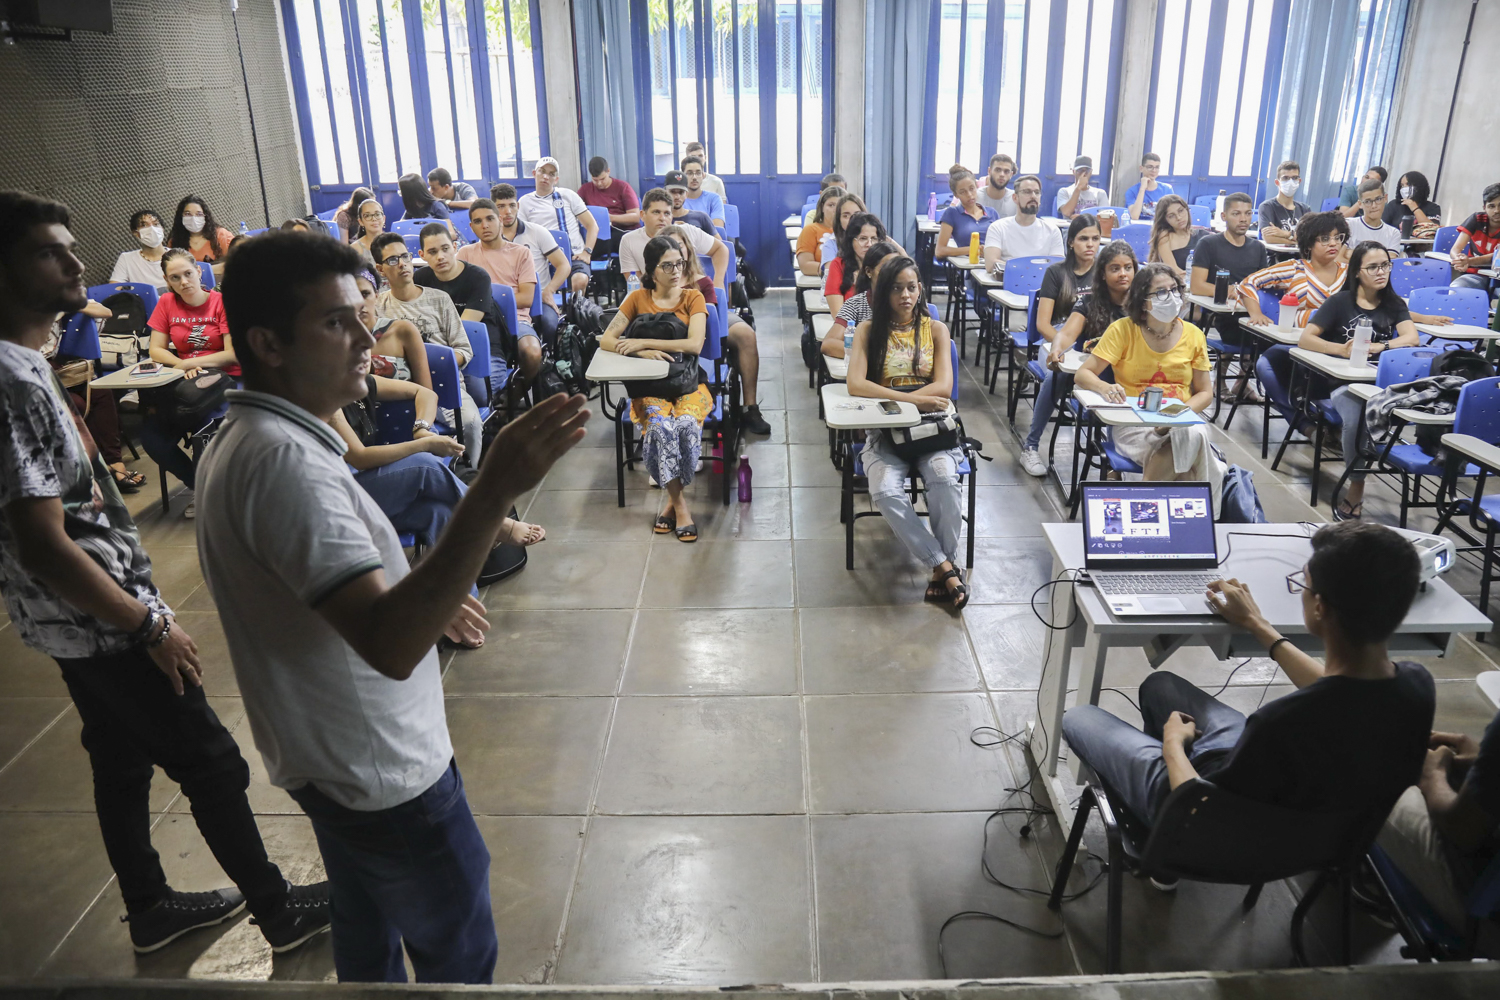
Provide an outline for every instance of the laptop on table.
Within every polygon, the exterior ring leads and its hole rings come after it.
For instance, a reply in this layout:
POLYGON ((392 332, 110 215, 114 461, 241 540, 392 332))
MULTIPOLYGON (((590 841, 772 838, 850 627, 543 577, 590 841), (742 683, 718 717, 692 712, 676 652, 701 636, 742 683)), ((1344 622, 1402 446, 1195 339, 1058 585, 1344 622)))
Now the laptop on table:
POLYGON ((1210 484, 1197 482, 1081 483, 1086 571, 1115 616, 1214 615, 1203 596, 1208 583, 1220 577, 1210 484))

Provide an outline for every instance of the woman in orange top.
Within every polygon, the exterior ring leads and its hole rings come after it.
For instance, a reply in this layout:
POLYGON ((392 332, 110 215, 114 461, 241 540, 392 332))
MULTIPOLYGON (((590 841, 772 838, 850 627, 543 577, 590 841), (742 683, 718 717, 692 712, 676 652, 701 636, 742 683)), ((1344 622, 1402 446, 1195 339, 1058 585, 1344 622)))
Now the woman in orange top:
POLYGON ((832 232, 837 204, 846 192, 841 188, 834 186, 826 189, 821 193, 811 219, 803 228, 797 241, 796 250, 797 263, 801 273, 810 276, 818 276, 821 270, 820 249, 823 238, 832 232))
MULTIPOLYGON (((640 275, 643 287, 628 295, 600 341, 601 349, 630 356, 669 361, 678 353, 696 365, 706 338, 707 307, 700 291, 683 285, 684 258, 675 240, 659 235, 648 242, 644 251, 644 270, 640 275), (668 340, 629 337, 629 326, 638 316, 671 313, 688 329, 686 339, 668 340)), ((659 534, 674 533, 680 542, 696 542, 697 533, 683 488, 691 484, 701 453, 703 424, 714 403, 701 378, 692 391, 675 398, 644 397, 631 400, 631 420, 642 431, 642 457, 649 473, 668 493, 671 508, 655 518, 654 531, 659 534)))
POLYGON ((190 195, 181 200, 176 210, 171 231, 167 240, 167 247, 187 249, 198 262, 212 262, 215 277, 222 275, 224 258, 227 254, 233 234, 226 228, 217 224, 202 198, 190 195))

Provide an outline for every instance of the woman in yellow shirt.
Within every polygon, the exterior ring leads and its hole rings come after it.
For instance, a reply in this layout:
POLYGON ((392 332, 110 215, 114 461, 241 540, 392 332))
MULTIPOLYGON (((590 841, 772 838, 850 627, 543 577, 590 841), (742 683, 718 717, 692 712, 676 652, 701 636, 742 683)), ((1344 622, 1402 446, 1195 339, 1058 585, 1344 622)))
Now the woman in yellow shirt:
MULTIPOLYGON (((1184 281, 1165 263, 1151 263, 1138 270, 1126 296, 1125 317, 1110 325, 1075 379, 1078 387, 1093 391, 1116 403, 1135 398, 1147 387, 1161 388, 1164 398, 1181 400, 1201 415, 1214 399, 1204 331, 1180 318, 1184 300, 1184 281), (1113 367, 1115 383, 1104 382, 1100 376, 1107 367, 1113 367)), ((1141 466, 1146 480, 1201 480, 1211 483, 1216 504, 1223 474, 1209 447, 1205 423, 1189 425, 1115 427, 1112 434, 1115 447, 1123 455, 1141 466)))

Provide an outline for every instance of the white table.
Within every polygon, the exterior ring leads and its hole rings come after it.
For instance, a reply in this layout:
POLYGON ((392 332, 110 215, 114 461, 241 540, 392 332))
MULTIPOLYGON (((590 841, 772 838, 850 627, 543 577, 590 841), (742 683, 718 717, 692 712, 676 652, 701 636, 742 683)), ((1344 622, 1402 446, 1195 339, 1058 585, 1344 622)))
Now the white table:
POLYGON ((1300 340, 1304 328, 1298 327, 1284 327, 1272 324, 1255 324, 1248 319, 1242 319, 1239 326, 1261 338, 1276 344, 1289 345, 1295 346, 1300 340))
POLYGON ((1296 256, 1300 254, 1300 248, 1295 244, 1280 244, 1266 243, 1264 245, 1268 252, 1288 256, 1296 256))
POLYGON ((824 313, 815 314, 811 317, 812 323, 812 329, 815 336, 820 342, 826 337, 834 322, 834 317, 825 311, 824 313))
POLYGON ((803 292, 804 306, 809 313, 830 313, 826 297, 820 289, 808 289, 803 292))
POLYGON ((1246 312, 1245 307, 1232 295, 1224 304, 1216 303, 1211 296, 1191 294, 1186 294, 1186 301, 1210 312, 1222 314, 1230 314, 1246 312))
POLYGON ((801 231, 801 227, 794 225, 788 225, 784 227, 784 233, 787 238, 794 242, 800 237, 801 231))
POLYGON ((997 289, 1003 286, 1004 261, 998 261, 994 272, 983 267, 969 272, 969 276, 977 285, 989 289, 997 289))
POLYGON ((149 389, 167 385, 184 378, 183 370, 174 367, 162 366, 156 375, 133 377, 140 364, 126 367, 91 381, 90 387, 104 389, 149 389))
POLYGON ((822 359, 828 376, 837 382, 846 382, 848 373, 848 358, 835 358, 824 355, 822 359))
POLYGON ((823 282, 823 278, 818 275, 807 275, 799 270, 794 273, 794 283, 796 288, 805 290, 808 289, 821 289, 823 282))
POLYGON ((621 382, 656 379, 665 377, 669 371, 668 361, 635 357, 601 349, 596 351, 584 376, 591 382, 617 381, 621 382))
MULTIPOLYGON (((1409 424, 1433 426, 1452 426, 1456 414, 1434 414, 1407 408, 1396 408, 1391 415, 1409 424)), ((1371 383, 1358 383, 1348 386, 1350 394, 1366 402, 1383 390, 1371 383)))
POLYGON ((1482 268, 1477 270, 1478 275, 1491 279, 1495 279, 1500 276, 1500 272, 1493 268, 1482 268))
MULTIPOLYGON (((1042 792, 1064 828, 1071 824, 1070 783, 1059 778, 1058 762, 1063 750, 1061 725, 1069 689, 1077 684, 1077 704, 1098 704, 1107 652, 1113 646, 1143 648, 1153 669, 1163 665, 1176 650, 1188 645, 1204 645, 1220 660, 1267 654, 1251 637, 1215 615, 1115 618, 1094 586, 1050 587, 1049 621, 1073 624, 1052 638, 1038 691, 1038 715, 1029 729, 1028 744, 1042 776, 1042 792), (1081 658, 1071 679, 1073 652, 1081 650, 1081 658)), ((1304 566, 1312 549, 1308 540, 1282 537, 1302 530, 1291 524, 1234 524, 1216 526, 1222 573, 1247 583, 1267 620, 1298 647, 1315 654, 1323 652, 1319 640, 1306 631, 1299 596, 1288 593, 1284 577, 1304 566)), ((1430 581, 1388 643, 1393 655, 1446 656, 1454 651, 1458 633, 1489 631, 1490 621, 1441 578, 1430 581)), ((1042 528, 1053 557, 1053 578, 1085 566, 1081 523, 1043 524, 1042 528)), ((1500 450, 1487 445, 1496 461, 1500 463, 1500 450)))
POLYGON ((801 225, 801 216, 793 212, 782 220, 783 227, 792 227, 801 225))
POLYGON ((827 426, 833 431, 848 431, 913 427, 921 422, 921 413, 912 402, 896 401, 900 411, 896 414, 886 414, 881 407, 888 400, 866 397, 851 397, 845 384, 833 383, 822 386, 821 393, 827 426))
POLYGON ((1374 382, 1377 375, 1377 367, 1372 364, 1357 367, 1352 365, 1349 359, 1293 347, 1290 352, 1292 358, 1319 373, 1332 379, 1345 383, 1374 382))
POLYGON ((935 234, 940 232, 940 224, 937 222, 928 218, 925 214, 920 214, 915 217, 916 230, 920 233, 935 234))
POLYGON ((1470 341, 1487 341, 1500 340, 1500 332, 1484 327, 1461 324, 1454 324, 1442 326, 1416 322, 1415 326, 1418 331, 1440 339, 1470 341))

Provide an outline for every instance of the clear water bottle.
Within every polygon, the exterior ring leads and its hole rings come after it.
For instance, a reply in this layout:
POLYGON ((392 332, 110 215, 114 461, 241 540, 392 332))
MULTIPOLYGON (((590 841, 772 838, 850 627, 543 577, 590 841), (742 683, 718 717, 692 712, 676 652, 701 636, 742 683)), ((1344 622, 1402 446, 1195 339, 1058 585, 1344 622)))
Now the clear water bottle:
POLYGON ((1186 260, 1186 268, 1190 282, 1193 267, 1195 251, 1190 248, 1186 260))
POLYGON ((844 329, 843 339, 844 347, 844 356, 847 361, 852 351, 853 337, 853 331, 852 326, 846 325, 844 329))
POLYGON ((627 295, 639 290, 642 286, 636 271, 631 271, 626 279, 627 295))
POLYGON ((246 222, 242 220, 239 224, 238 231, 239 235, 248 236, 249 232, 246 222))
POLYGON ((927 211, 927 216, 930 221, 936 221, 936 215, 937 197, 935 192, 930 192, 929 197, 927 211))
POLYGON ((1370 345, 1373 334, 1373 327, 1370 320, 1366 317, 1362 317, 1356 322, 1349 361, 1352 368, 1362 368, 1368 366, 1370 345))

